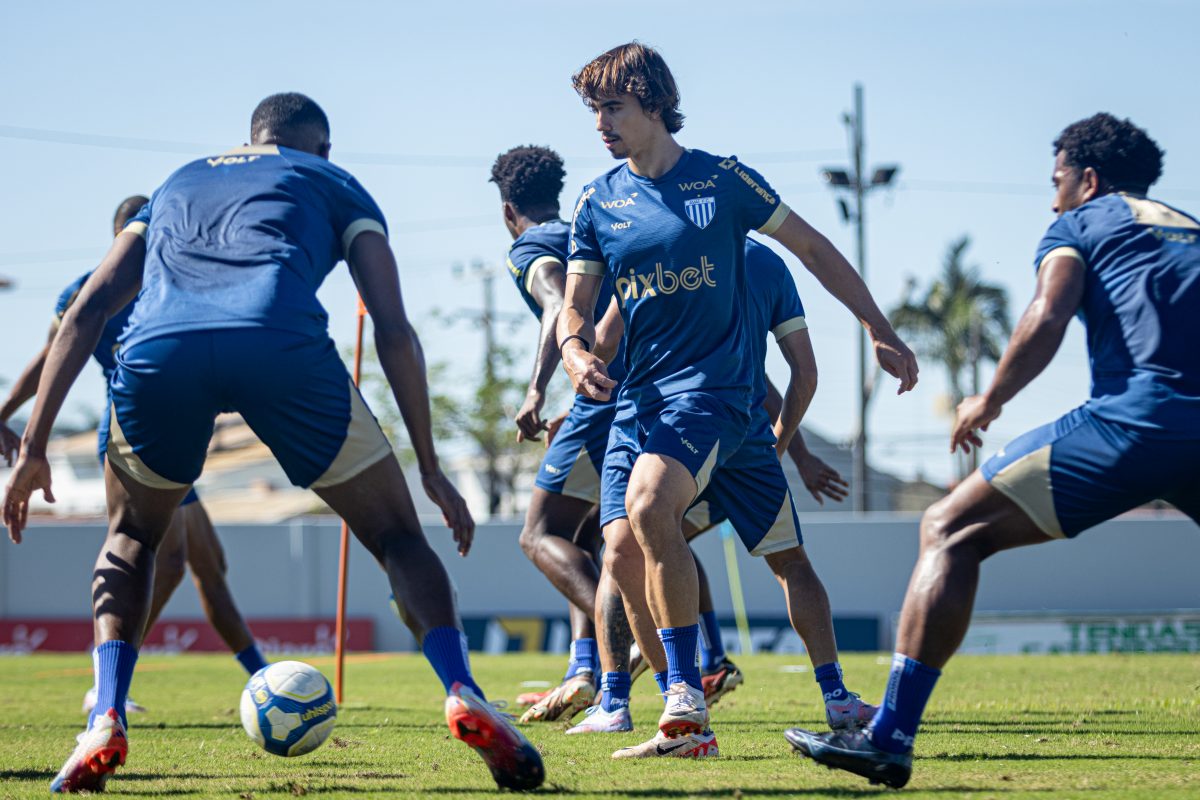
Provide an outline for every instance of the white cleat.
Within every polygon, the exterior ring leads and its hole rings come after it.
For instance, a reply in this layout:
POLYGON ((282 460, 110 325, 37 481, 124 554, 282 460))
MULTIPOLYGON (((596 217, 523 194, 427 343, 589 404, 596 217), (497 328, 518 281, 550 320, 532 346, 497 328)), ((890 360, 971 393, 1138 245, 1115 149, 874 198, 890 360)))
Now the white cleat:
POLYGON ((673 738, 690 734, 699 734, 708 729, 709 717, 703 689, 696 689, 685 683, 681 682, 670 685, 665 695, 666 704, 658 724, 659 729, 666 737, 673 738))
POLYGON ((692 758, 715 757, 719 755, 717 741, 714 733, 710 729, 701 733, 689 734, 670 738, 659 732, 652 739, 640 744, 619 749, 612 754, 613 759, 672 757, 692 758))
MULTIPOLYGON (((82 712, 90 714, 97 702, 97 689, 94 685, 85 694, 82 706, 82 712)), ((148 709, 131 698, 126 697, 125 708, 126 714, 146 713, 148 709)))
POLYGON ((627 705, 610 712, 604 711, 599 704, 586 709, 586 715, 582 722, 570 728, 565 732, 569 735, 595 733, 619 733, 633 731, 633 726, 631 716, 627 705))
POLYGON ((569 721, 581 711, 589 707, 597 694, 591 672, 582 672, 565 681, 530 707, 520 718, 521 723, 540 722, 548 722, 560 720, 569 721))
POLYGON ((53 780, 50 789, 52 793, 102 792, 110 775, 119 767, 125 765, 128 749, 128 742, 125 731, 114 708, 105 714, 96 716, 91 728, 78 735, 76 748, 53 780))
POLYGON ((827 700, 825 704, 827 721, 831 729, 835 731, 855 731, 866 727, 871 721, 879 708, 862 701, 857 693, 847 692, 843 698, 827 700))

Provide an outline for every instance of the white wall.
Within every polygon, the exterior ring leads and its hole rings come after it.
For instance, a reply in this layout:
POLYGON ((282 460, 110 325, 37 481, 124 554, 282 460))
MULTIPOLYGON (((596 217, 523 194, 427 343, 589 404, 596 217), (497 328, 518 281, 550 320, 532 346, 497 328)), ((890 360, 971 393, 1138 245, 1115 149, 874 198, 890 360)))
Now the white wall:
MULTIPOLYGON (((1107 523, 1073 540, 1002 553, 985 563, 976 609, 982 611, 1141 611, 1200 607, 1200 530, 1191 522, 1176 518, 1137 517, 1107 523)), ((314 518, 271 526, 222 525, 219 532, 228 556, 233 592, 246 617, 333 616, 336 602, 338 522, 314 518)), ((829 592, 835 614, 878 615, 885 631, 899 608, 917 550, 917 519, 882 515, 824 514, 801 517, 807 548, 829 592)), ((104 532, 99 524, 39 524, 27 531, 24 544, 0 543, 0 617, 49 617, 84 618, 88 615, 90 572, 104 532)), ((466 616, 562 613, 565 603, 518 549, 518 525, 495 524, 479 527, 473 552, 465 559, 456 556, 447 530, 431 523, 426 531, 457 585, 461 612, 466 616)), ((375 618, 377 648, 388 650, 411 647, 412 639, 387 608, 389 590, 381 571, 359 546, 354 545, 350 567, 349 614, 375 618)), ((749 614, 778 617, 784 613, 781 594, 765 565, 737 548, 749 614)), ((694 544, 708 568, 719 614, 731 614, 721 543, 714 530, 694 544)), ((194 588, 187 582, 170 602, 163 617, 202 617, 194 588)))

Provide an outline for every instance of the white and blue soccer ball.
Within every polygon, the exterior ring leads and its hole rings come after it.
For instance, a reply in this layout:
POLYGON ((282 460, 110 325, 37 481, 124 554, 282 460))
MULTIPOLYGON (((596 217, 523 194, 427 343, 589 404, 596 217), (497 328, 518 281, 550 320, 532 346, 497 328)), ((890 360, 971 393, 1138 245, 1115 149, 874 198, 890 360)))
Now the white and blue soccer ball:
POLYGON ((284 661, 271 664, 255 673, 248 682, 242 694, 240 709, 241 720, 246 733, 267 752, 286 757, 303 755, 316 749, 329 737, 335 724, 337 709, 331 686, 322 673, 310 665, 296 661, 284 661))

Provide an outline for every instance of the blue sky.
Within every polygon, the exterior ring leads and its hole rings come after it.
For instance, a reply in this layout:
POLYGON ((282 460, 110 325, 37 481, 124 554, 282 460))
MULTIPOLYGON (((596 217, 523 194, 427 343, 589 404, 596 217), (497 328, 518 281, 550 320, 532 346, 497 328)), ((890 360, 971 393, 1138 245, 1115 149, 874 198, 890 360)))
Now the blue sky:
MULTIPOLYGON (((43 339, 56 294, 104 252, 115 203, 132 192, 150 193, 181 162, 244 142, 253 105, 275 90, 302 90, 322 103, 333 124, 333 159, 353 171, 378 200, 390 221, 410 313, 418 322, 429 359, 454 361, 458 375, 477 369, 482 338, 466 324, 447 327, 430 314, 479 307, 480 281, 454 277, 449 265, 479 259, 499 266, 509 242, 487 172, 495 154, 519 143, 549 144, 567 157, 566 207, 586 181, 610 166, 587 112, 570 89, 570 74, 597 53, 634 37, 661 48, 679 82, 687 121, 681 143, 740 158, 763 173, 790 205, 852 257, 852 231, 841 223, 817 170, 847 161, 841 113, 849 108, 855 81, 865 84, 868 161, 902 165, 897 187, 870 200, 868 265, 871 289, 884 308, 898 302, 909 275, 924 283, 937 273, 947 242, 966 232, 974 238, 970 253, 988 279, 1008 287, 1016 314, 1033 292, 1032 252, 1050 220, 1050 143, 1064 125, 1102 109, 1135 119, 1167 150, 1165 176, 1153 195, 1189 210, 1200 206, 1200 148, 1192 147, 1200 121, 1193 82, 1200 69, 1194 37, 1200 11, 1186 2, 744 2, 621 2, 580 5, 544 2, 431 4, 339 2, 160 4, 136 11, 106 3, 6 3, 0 17, 0 272, 19 283, 0 297, 0 376, 11 380, 43 339)), ((937 412, 947 385, 934 364, 925 364, 918 391, 897 399, 887 386, 872 406, 873 462, 903 474, 948 477, 947 418, 937 412)), ((806 422, 836 440, 852 437, 855 424, 855 322, 790 258, 807 311, 820 369, 820 387, 806 422)), ((988 437, 989 448, 1080 403, 1088 390, 1083 330, 1075 326, 1050 370, 1009 406, 988 437)), ((354 291, 343 266, 321 290, 339 343, 352 341, 354 291)), ((101 378, 89 367, 68 403, 68 418, 101 404, 101 378)), ((508 336, 529 349, 537 331, 531 316, 508 336)), ((517 292, 502 282, 499 307, 521 314, 517 292)), ((782 362, 773 354, 768 370, 783 378, 782 362)))

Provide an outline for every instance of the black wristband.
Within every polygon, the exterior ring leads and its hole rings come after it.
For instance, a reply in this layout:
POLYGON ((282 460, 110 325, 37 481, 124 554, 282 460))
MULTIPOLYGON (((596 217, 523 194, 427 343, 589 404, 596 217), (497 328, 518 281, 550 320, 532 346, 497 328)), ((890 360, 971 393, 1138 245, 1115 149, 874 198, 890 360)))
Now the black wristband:
POLYGON ((591 346, 585 338, 577 334, 572 334, 564 338, 560 343, 560 353, 562 350, 566 343, 572 340, 579 340, 586 352, 591 352, 591 346))

